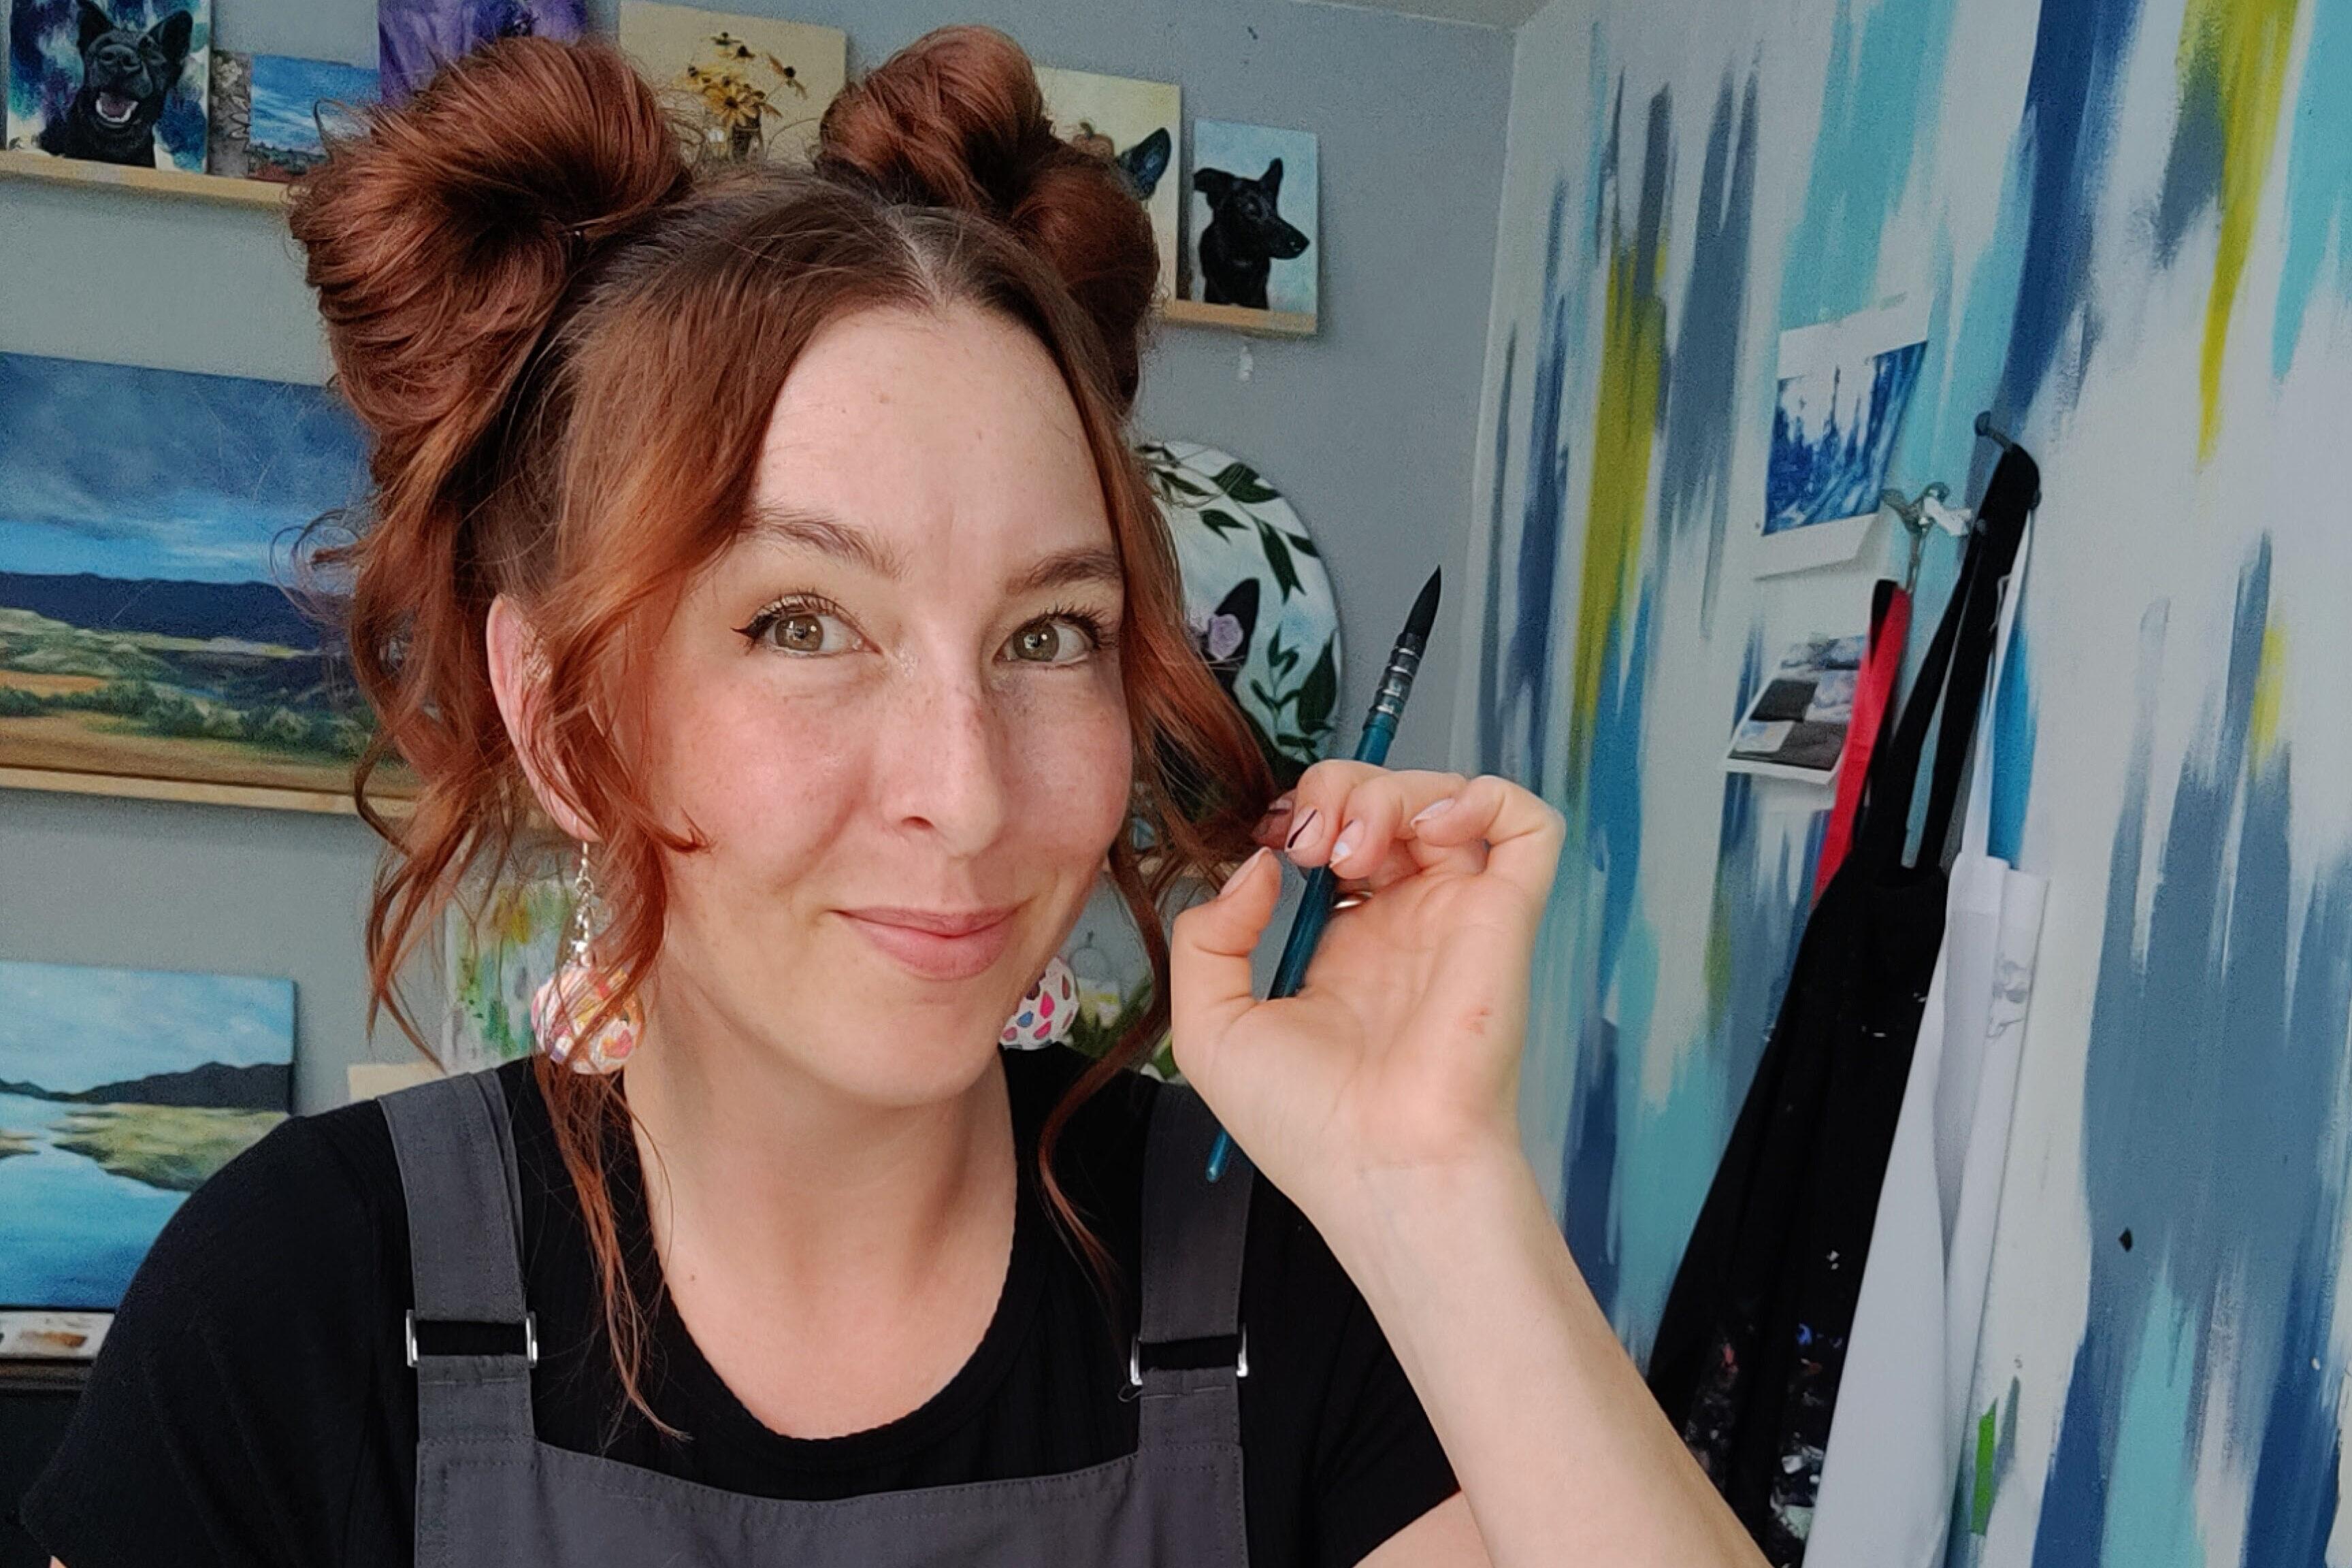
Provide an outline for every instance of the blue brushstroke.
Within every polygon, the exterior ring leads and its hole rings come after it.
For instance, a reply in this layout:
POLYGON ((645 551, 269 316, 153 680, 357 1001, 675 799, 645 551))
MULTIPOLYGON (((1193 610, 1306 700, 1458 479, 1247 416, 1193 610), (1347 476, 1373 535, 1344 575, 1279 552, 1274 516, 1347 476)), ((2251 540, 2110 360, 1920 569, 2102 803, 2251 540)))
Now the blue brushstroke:
MULTIPOLYGON (((1840 0, 1833 28, 1819 133, 1814 143, 1803 214, 1786 241, 1780 309, 1780 326, 1794 327, 1848 314, 1878 303, 1880 255, 1884 231, 1911 181, 1920 124, 1934 122, 1922 110, 1941 95, 1953 0, 1884 0, 1871 8, 1857 40, 1853 0, 1840 0)), ((1932 179, 1933 142, 1917 178, 1932 179)))
POLYGON ((1567 519, 1569 452, 1564 424, 1568 373, 1574 360, 1570 342, 1571 331, 1580 332, 1581 288, 1573 302, 1562 287, 1562 256, 1567 193, 1564 182, 1555 184, 1546 237, 1541 338, 1531 373, 1526 489, 1521 512, 1517 568, 1513 577, 1517 611, 1503 668, 1496 751, 1504 771, 1542 794, 1554 633, 1559 544, 1567 519), (1525 739, 1517 749, 1509 743, 1515 732, 1525 739))
MULTIPOLYGON (((2210 745, 2182 762, 2155 870, 2144 942, 2137 932, 2149 792, 2155 657, 2144 647, 2140 720, 2115 841, 2084 1079, 2084 1172, 2094 1249, 2086 1327, 2042 1506, 2036 1568, 2168 1561, 2183 1543, 2169 1514, 2194 1463, 2210 1400, 2207 1325, 2223 1320, 2235 1365, 2273 1369, 2332 1313, 2333 1247, 2344 1173, 2319 1163, 2343 1118, 2342 1047, 2352 1010, 2352 875, 2336 866, 2298 897, 2289 849, 2293 767, 2286 748, 2257 753, 2252 730, 2270 601, 2271 547, 2265 537, 2242 573, 2219 709, 2200 730, 2210 745), (2154 1331, 2163 1322, 2183 1325, 2185 1349, 2154 1331)), ((2304 1465, 2324 1419, 2331 1445, 2336 1371, 2281 1390, 2278 1379, 2243 1378, 2219 1409, 2233 1444, 2283 1429, 2281 1465, 2304 1465)))
POLYGON ((2030 647, 2021 604, 2000 686, 1994 695, 1991 728, 1991 788, 1988 816, 1988 853, 2014 866, 2018 864, 2033 771, 2038 731, 2035 700, 2032 686, 2030 647))
POLYGON ((2296 99, 2295 124, 2285 184, 2285 236, 2273 336, 2273 378, 2284 378, 2294 357, 2309 301, 2332 243, 2336 264, 2329 282, 2339 299, 2352 298, 2352 0, 2315 0, 2304 72, 2296 99))
POLYGON ((1507 472, 1510 455, 1509 438, 1517 350, 1517 328, 1515 323, 1507 333, 1497 401, 1491 466, 1486 570, 1482 604, 1482 637, 1477 651, 1478 686, 1473 749, 1481 773, 1498 773, 1504 771, 1499 697, 1503 647, 1500 628, 1507 472))
MULTIPOLYGON (((2042 0, 2020 134, 2021 154, 2031 170, 2029 216, 2005 367, 1993 409, 1996 418, 2013 428, 2021 423, 2056 363, 2062 340, 2088 299, 2093 220, 2104 186, 2113 134, 2114 99, 2138 16, 2138 0, 2042 0)), ((2084 321, 2079 355, 2066 375, 2070 396, 2097 336, 2095 321, 2084 321)))

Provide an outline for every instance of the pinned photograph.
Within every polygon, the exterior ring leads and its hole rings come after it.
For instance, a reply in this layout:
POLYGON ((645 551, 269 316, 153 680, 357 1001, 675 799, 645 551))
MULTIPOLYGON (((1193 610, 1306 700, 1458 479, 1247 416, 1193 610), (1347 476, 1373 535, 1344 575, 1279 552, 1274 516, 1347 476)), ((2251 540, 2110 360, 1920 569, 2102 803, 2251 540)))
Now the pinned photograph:
MULTIPOLYGON (((242 786, 241 804, 309 805, 350 795, 353 764, 373 738, 372 721, 351 679, 331 584, 305 584, 300 541, 311 523, 365 497, 364 439, 338 395, 323 387, 0 353, 0 406, 10 410, 9 437, 0 444, 0 779, 56 786, 64 773, 78 789, 168 795, 172 785, 242 786)), ((415 781, 399 773, 380 777, 384 795, 399 795, 415 781)))
POLYGON ((622 0, 618 39, 624 51, 693 133, 692 156, 704 163, 736 163, 769 160, 804 165, 812 160, 823 113, 846 81, 846 36, 838 29, 641 0, 622 0))
POLYGON ((1181 91, 1177 85, 1042 67, 1035 69, 1049 117, 1064 140, 1114 163, 1149 212, 1160 260, 1159 299, 1175 295, 1180 265, 1179 231, 1181 206, 1177 174, 1181 132, 1181 91))
POLYGON ((1191 298, 1202 302, 1314 319, 1317 310, 1319 261, 1317 139, 1309 132, 1203 121, 1193 125, 1191 228, 1191 298))
POLYGON ((11 0, 5 145, 87 162, 205 172, 210 41, 208 0, 11 0))
POLYGON ((1752 702, 1735 731, 1727 761, 1728 770, 1819 784, 1833 784, 1852 723, 1856 691, 1868 638, 1857 636, 1811 637, 1794 645, 1752 702))
POLYGON ((163 1225, 197 1186, 287 1117, 291 1109, 294 990, 284 979, 0 962, 0 1307, 111 1310, 163 1225))
POLYGON ((1848 562, 1859 552, 1875 514, 1901 422, 1924 362, 1927 332, 1926 305, 1905 303, 1780 334, 1778 390, 1769 453, 1759 575, 1780 574, 1848 562))
POLYGON ((586 32, 585 0, 378 0, 379 60, 382 96, 386 103, 403 103, 442 66, 490 41, 508 37, 541 36, 570 42, 586 32))

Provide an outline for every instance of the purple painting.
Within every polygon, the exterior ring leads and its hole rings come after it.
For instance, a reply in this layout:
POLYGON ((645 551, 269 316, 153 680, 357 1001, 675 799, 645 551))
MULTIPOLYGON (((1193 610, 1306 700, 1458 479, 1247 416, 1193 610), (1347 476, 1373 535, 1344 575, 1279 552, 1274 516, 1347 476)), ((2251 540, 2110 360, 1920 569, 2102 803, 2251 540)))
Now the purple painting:
POLYGON ((459 58, 483 43, 506 37, 543 36, 567 41, 577 38, 586 30, 584 0, 379 0, 381 95, 386 103, 402 103, 444 64, 459 58))

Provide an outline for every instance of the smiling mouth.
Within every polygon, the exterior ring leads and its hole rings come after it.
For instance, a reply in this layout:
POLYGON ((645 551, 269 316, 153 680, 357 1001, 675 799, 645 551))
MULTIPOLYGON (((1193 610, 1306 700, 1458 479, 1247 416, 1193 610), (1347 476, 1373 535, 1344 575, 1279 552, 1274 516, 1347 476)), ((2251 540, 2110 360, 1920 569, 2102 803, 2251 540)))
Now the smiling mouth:
POLYGON ((859 933, 901 967, 920 977, 934 980, 971 979, 992 967, 1011 942, 1013 910, 1007 908, 952 910, 889 907, 871 907, 836 910, 859 933))
POLYGON ((100 119, 112 125, 125 125, 131 121, 137 110, 137 100, 121 94, 111 92, 100 92, 96 98, 94 107, 100 119))

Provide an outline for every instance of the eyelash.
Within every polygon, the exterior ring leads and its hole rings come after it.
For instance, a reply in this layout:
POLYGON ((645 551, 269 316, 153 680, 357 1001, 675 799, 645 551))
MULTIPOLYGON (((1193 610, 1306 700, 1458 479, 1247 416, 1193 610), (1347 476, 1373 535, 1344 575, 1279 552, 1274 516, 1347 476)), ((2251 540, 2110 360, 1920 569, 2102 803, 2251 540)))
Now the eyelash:
MULTIPOLYGON (((849 617, 837 604, 821 595, 797 592, 778 598, 761 609, 747 624, 735 629, 749 644, 757 645, 782 619, 793 615, 808 614, 830 616, 848 625, 849 617)), ((1076 627, 1087 639, 1092 651, 1102 652, 1113 647, 1117 639, 1113 628, 1097 613, 1073 605, 1051 608, 1024 626, 1045 622, 1062 621, 1076 627)))

